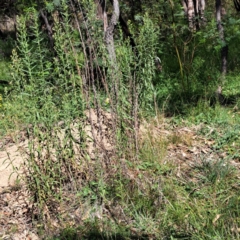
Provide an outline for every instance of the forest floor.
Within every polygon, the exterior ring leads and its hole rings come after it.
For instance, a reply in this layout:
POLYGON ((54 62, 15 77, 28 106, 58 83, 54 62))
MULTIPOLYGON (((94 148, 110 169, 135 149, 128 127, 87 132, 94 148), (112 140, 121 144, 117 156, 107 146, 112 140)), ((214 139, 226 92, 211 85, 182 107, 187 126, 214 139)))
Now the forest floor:
MULTIPOLYGON (((24 162, 24 156, 23 152, 28 148, 28 141, 22 132, 18 137, 6 136, 0 141, 0 239, 11 239, 15 240, 22 239, 33 240, 42 239, 38 235, 37 230, 31 216, 33 209, 30 194, 25 184, 21 179, 24 174, 21 167, 24 162)), ((207 128, 202 124, 187 127, 179 126, 162 121, 161 123, 152 124, 144 123, 140 134, 142 139, 150 138, 150 141, 155 145, 161 139, 165 139, 167 143, 166 150, 163 161, 176 167, 177 171, 176 176, 183 177, 189 176, 189 181, 195 181, 194 176, 190 176, 191 169, 198 164, 202 164, 199 162, 204 157, 208 162, 212 162, 226 158, 228 153, 224 151, 216 151, 213 146, 216 142, 215 139, 211 139, 211 134, 213 130, 209 126, 208 131, 205 135, 200 133, 202 128, 207 128)), ((230 163, 238 173, 238 178, 236 182, 240 183, 240 162, 238 158, 230 159, 230 163)))

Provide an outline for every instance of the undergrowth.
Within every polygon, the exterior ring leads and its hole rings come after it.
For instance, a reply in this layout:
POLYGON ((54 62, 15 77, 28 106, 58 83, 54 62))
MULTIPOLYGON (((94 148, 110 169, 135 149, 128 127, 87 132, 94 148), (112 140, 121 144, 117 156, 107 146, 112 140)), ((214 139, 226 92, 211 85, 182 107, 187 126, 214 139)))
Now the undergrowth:
MULTIPOLYGON (((38 14, 34 8, 29 8, 27 14, 17 19, 18 36, 17 45, 12 54, 12 74, 14 89, 9 93, 7 101, 3 103, 4 113, 1 117, 1 130, 6 132, 9 128, 24 129, 28 139, 28 150, 26 150, 25 179, 32 197, 33 208, 31 216, 44 239, 60 239, 239 239, 240 206, 238 193, 240 189, 238 171, 233 167, 231 160, 239 159, 238 148, 240 144, 238 137, 239 122, 237 108, 224 107, 215 102, 213 106, 209 101, 214 93, 215 82, 206 90, 197 91, 196 87, 187 85, 190 76, 175 78, 172 86, 166 82, 172 77, 165 75, 156 84, 154 59, 157 48, 158 33, 148 15, 144 16, 141 27, 135 33, 136 49, 132 49, 129 42, 119 33, 119 41, 114 41, 117 63, 112 63, 103 38, 97 29, 102 23, 96 18, 94 2, 82 1, 82 5, 76 4, 80 17, 72 7, 71 11, 64 2, 59 9, 62 14, 53 20, 53 30, 54 48, 49 51, 48 38, 40 30, 38 14), (182 147, 183 156, 195 148, 192 135, 178 133, 176 129, 186 123, 200 125, 197 131, 209 141, 213 141, 211 148, 214 154, 201 152, 195 155, 189 163, 187 157, 182 160, 179 155, 169 154, 169 148, 173 152, 182 147), (164 112, 178 113, 180 117, 168 120, 161 118, 150 119, 151 124, 145 126, 141 116, 158 114, 158 103, 164 112), (83 5, 89 12, 82 12, 83 5), (72 22, 79 27, 73 29, 72 22), (194 107, 188 107, 192 100, 194 107), (149 41, 144 41, 147 35, 149 41), (166 86, 162 90, 159 86, 166 86), (222 156, 223 151, 228 154, 222 156)), ((201 70, 204 65, 200 58, 193 63, 201 70)))

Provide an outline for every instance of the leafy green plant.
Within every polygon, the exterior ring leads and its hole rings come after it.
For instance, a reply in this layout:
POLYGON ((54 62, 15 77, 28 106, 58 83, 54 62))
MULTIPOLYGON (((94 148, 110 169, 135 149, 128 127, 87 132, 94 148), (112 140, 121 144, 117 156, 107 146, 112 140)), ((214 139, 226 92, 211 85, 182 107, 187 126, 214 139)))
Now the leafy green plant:
MULTIPOLYGON (((173 126, 186 124, 187 121, 197 124, 202 123, 201 133, 215 141, 214 150, 220 150, 227 146, 231 155, 235 149, 232 143, 238 143, 236 118, 230 118, 228 107, 224 108, 217 104, 213 108, 209 102, 217 81, 216 60, 211 42, 215 41, 213 25, 208 25, 209 35, 204 31, 191 36, 190 42, 186 40, 189 33, 184 27, 182 15, 178 15, 182 22, 178 25, 161 23, 164 28, 165 43, 159 43, 158 39, 162 32, 156 26, 157 18, 147 14, 143 17, 140 13, 136 18, 136 23, 131 23, 131 30, 137 46, 133 48, 120 30, 114 42, 116 54, 116 75, 113 79, 102 31, 102 22, 95 16, 96 7, 94 1, 82 1, 80 5, 68 5, 62 0, 58 19, 53 20, 54 49, 48 49, 48 39, 40 30, 37 11, 33 8, 26 10, 27 14, 18 18, 18 33, 17 46, 12 55, 13 90, 4 106, 5 126, 10 124, 25 128, 29 139, 26 155, 26 179, 34 203, 33 216, 46 230, 44 237, 58 233, 55 239, 152 239, 207 239, 240 237, 235 230, 238 226, 239 214, 237 174, 225 158, 220 161, 218 157, 212 162, 205 158, 196 165, 190 165, 195 159, 169 154, 169 150, 184 145, 184 152, 188 146, 187 136, 176 133, 168 134, 170 130, 174 132, 173 126), (164 111, 186 115, 184 120, 180 117, 171 119, 168 123, 150 119, 150 131, 146 133, 139 116, 152 114, 158 100, 164 111), (155 53, 162 53, 166 68, 160 73, 156 73, 154 63, 155 53), (52 222, 58 222, 65 230, 61 231, 52 226, 52 222), (116 96, 112 89, 118 85, 116 96), (236 128, 230 128, 229 124, 236 124, 236 128), (229 131, 219 131, 227 126, 229 131), (206 84, 209 74, 212 79, 206 84), (206 60, 206 53, 212 54, 206 60), (207 65, 213 67, 205 71, 207 65), (210 129, 205 126, 210 123, 210 129)), ((47 7, 49 12, 60 3, 56 1, 49 3, 47 7)), ((181 10, 178 4, 176 10, 172 9, 172 18, 181 10)))
POLYGON ((154 90, 153 82, 153 78, 155 74, 155 64, 154 62, 156 57, 156 53, 158 33, 154 26, 152 21, 149 18, 147 14, 143 19, 143 24, 139 30, 139 34, 136 36, 137 52, 138 53, 136 61, 137 65, 136 66, 136 72, 137 88, 139 96, 140 105, 149 110, 154 104, 156 94, 154 90), (148 36, 148 41, 145 41, 146 36, 148 36))

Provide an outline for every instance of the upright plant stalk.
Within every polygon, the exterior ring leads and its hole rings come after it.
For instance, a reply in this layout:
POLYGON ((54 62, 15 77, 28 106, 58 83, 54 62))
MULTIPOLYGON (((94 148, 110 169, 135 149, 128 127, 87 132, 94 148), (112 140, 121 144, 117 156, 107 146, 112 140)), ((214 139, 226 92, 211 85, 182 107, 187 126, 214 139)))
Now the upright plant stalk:
POLYGON ((176 41, 175 23, 175 19, 173 9, 174 5, 173 7, 173 2, 170 0, 171 8, 172 15, 173 33, 173 38, 174 46, 177 56, 179 64, 180 72, 181 75, 181 79, 182 87, 184 91, 186 90, 185 86, 184 79, 183 69, 182 62, 178 48, 176 41))
MULTIPOLYGON (((22 71, 25 72, 25 79, 21 79, 24 81, 26 81, 26 83, 31 84, 34 82, 33 69, 34 68, 31 56, 32 54, 27 34, 26 21, 26 17, 22 16, 22 17, 17 18, 17 23, 18 31, 17 38, 19 54, 21 59, 25 61, 23 62, 22 67, 23 67, 22 71)), ((22 87, 24 84, 25 83, 22 83, 22 87)))
MULTIPOLYGON (((72 0, 70 0, 71 10, 72 8, 74 18, 78 33, 79 33, 81 45, 83 52, 85 60, 86 63, 88 60, 87 52, 85 43, 82 32, 79 22, 79 20, 77 14, 77 9, 76 9, 74 4, 72 0)), ((81 79, 81 83, 80 81, 81 86, 83 99, 85 99, 87 94, 87 92, 85 91, 87 80, 88 79, 90 78, 90 72, 88 67, 85 67, 84 69, 84 73, 82 76, 81 73, 79 71, 79 67, 78 70, 79 78, 81 79)), ((78 3, 79 10, 83 15, 82 7, 81 9, 80 3, 78 3)), ((84 23, 85 25, 85 20, 84 23)))
POLYGON ((136 57, 137 67, 136 71, 137 89, 136 91, 139 95, 139 106, 145 111, 148 107, 152 108, 154 100, 154 92, 155 90, 153 84, 153 79, 155 67, 156 45, 157 40, 158 36, 155 28, 152 21, 149 18, 147 14, 144 18, 144 24, 140 29, 137 39, 136 37, 138 54, 136 57), (145 39, 148 38, 148 41, 145 39))

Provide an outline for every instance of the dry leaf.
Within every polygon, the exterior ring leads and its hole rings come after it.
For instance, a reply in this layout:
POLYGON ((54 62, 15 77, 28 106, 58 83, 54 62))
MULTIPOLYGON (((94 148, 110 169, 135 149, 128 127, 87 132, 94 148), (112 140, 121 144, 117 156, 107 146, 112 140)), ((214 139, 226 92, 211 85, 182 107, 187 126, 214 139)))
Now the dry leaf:
POLYGON ((217 214, 213 221, 213 225, 215 225, 218 220, 221 216, 221 214, 217 214))

